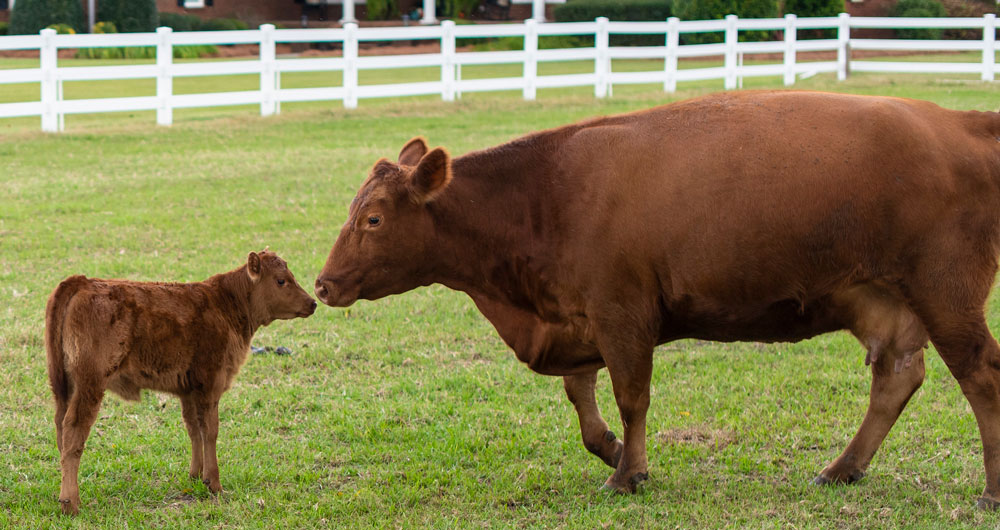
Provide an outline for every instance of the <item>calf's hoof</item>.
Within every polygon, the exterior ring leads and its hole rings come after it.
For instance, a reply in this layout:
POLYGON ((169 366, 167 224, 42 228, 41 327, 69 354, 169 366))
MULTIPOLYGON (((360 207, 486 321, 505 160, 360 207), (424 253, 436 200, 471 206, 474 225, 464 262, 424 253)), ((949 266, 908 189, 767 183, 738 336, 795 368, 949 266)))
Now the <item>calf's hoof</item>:
POLYGON ((985 496, 979 498, 975 506, 979 509, 987 511, 996 511, 1000 506, 1000 501, 985 496))
POLYGON ((602 485, 601 490, 613 493, 626 494, 631 494, 635 493, 641 484, 648 480, 648 473, 644 472, 640 472, 633 475, 623 484, 615 482, 615 475, 610 478, 602 485))
POLYGON ((62 513, 66 515, 77 515, 79 511, 78 506, 78 501, 76 504, 69 499, 58 499, 61 506, 62 513))
POLYGON ((203 482, 213 494, 217 494, 221 492, 222 488, 221 483, 217 480, 214 481, 209 479, 203 479, 203 482))
POLYGON ((829 476, 824 473, 822 473, 812 480, 812 484, 820 486, 838 484, 854 484, 861 480, 866 474, 860 470, 854 470, 847 474, 843 475, 835 475, 829 476))

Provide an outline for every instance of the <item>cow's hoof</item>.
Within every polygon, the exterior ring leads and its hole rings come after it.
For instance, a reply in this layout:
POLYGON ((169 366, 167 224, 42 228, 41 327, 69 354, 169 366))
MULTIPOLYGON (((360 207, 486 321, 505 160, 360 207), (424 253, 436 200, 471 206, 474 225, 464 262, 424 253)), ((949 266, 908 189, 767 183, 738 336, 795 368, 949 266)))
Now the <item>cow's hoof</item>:
POLYGON ((79 511, 77 503, 73 503, 70 499, 59 499, 61 507, 62 513, 66 515, 77 515, 79 511))
POLYGON ((1000 506, 1000 501, 996 500, 986 497, 980 497, 975 505, 979 509, 987 511, 996 511, 1000 506))
POLYGON ((640 472, 635 474, 628 480, 626 484, 616 484, 612 482, 613 477, 608 479, 601 487, 602 491, 621 494, 633 494, 644 482, 648 480, 648 473, 644 472, 640 472))

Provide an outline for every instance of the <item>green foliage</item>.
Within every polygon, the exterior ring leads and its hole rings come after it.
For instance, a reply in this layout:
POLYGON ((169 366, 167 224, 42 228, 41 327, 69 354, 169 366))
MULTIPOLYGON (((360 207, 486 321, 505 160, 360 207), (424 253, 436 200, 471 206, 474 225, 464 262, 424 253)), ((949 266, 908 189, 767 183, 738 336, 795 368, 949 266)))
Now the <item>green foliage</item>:
POLYGON ((10 34, 36 34, 42 29, 54 24, 65 24, 71 27, 77 32, 83 32, 86 28, 84 21, 81 0, 17 0, 12 11, 9 30, 10 34))
POLYGON ((442 16, 457 18, 467 18, 474 13, 483 0, 443 0, 443 5, 442 16))
POLYGON ((181 13, 160 12, 159 15, 160 26, 169 27, 175 32, 188 31, 199 31, 202 22, 200 18, 194 15, 180 14, 181 13))
MULTIPOLYGON (((947 17, 947 12, 944 6, 936 0, 900 0, 893 8, 891 12, 891 16, 902 17, 947 17)), ((938 28, 915 28, 913 29, 896 29, 895 32, 898 37, 905 39, 940 39, 942 35, 942 29, 938 28)))
POLYGON ((93 33, 98 34, 112 34, 118 32, 114 22, 101 21, 94 24, 93 33))
POLYGON ((58 24, 52 24, 46 28, 55 30, 59 34, 76 34, 76 30, 67 24, 60 23, 58 24))
POLYGON ((0 35, 8 35, 9 31, 9 23, 5 21, 0 21, 0 35))
MULTIPOLYGON (((599 17, 605 17, 617 21, 663 21, 671 16, 670 2, 666 0, 572 0, 555 8, 554 15, 557 22, 592 21, 599 17)), ((663 45, 665 40, 663 35, 610 35, 610 46, 650 46, 663 45)), ((593 38, 581 38, 576 39, 578 43, 593 43, 593 38)))
POLYGON ((670 0, 571 0, 566 3, 556 7, 554 11, 555 20, 559 22, 592 21, 599 17, 606 17, 611 20, 624 21, 663 21, 671 16, 670 0))
MULTIPOLYGON (((81 59, 156 59, 156 47, 133 47, 116 47, 84 48, 77 50, 75 57, 81 59)), ((174 59, 193 59, 218 55, 218 48, 213 45, 183 45, 172 47, 174 59)))
POLYGON ((155 0, 100 0, 98 4, 97 17, 100 20, 113 22, 119 32, 154 32, 160 23, 155 0))
MULTIPOLYGON (((778 7, 777 0, 673 0, 673 7, 674 15, 683 20, 708 20, 721 19, 728 15, 732 14, 742 18, 772 18, 778 16, 778 7)), ((724 36, 722 32, 683 34, 680 39, 686 44, 694 44, 723 42, 724 36)), ((773 36, 773 32, 763 31, 742 31, 739 40, 745 41, 770 40, 773 36)))
POLYGON ((794 14, 800 17, 827 17, 836 16, 840 13, 845 11, 843 0, 784 0, 784 6, 783 10, 785 14, 794 14))
POLYGON ((396 19, 400 17, 398 6, 396 1, 392 0, 367 0, 366 5, 366 15, 368 20, 383 20, 396 19))
POLYGON ((216 18, 203 21, 198 29, 200 31, 220 31, 243 30, 249 29, 248 25, 244 22, 240 20, 231 18, 216 18))

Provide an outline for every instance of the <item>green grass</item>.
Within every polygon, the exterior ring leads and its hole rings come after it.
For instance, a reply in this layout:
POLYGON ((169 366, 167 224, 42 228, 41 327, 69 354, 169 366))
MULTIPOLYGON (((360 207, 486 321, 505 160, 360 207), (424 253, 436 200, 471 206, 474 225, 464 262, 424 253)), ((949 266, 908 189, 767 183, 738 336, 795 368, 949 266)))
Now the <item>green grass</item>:
MULTIPOLYGON (((36 133, 37 119, 17 126, 0 120, 0 487, 0 528, 172 528, 725 527, 972 527, 999 524, 998 516, 972 509, 984 482, 979 437, 969 407, 936 353, 927 354, 928 377, 858 486, 818 488, 808 481, 844 448, 865 413, 869 378, 861 348, 845 333, 832 334, 794 345, 718 344, 684 340, 658 349, 647 427, 651 480, 637 496, 608 496, 597 489, 611 471, 582 448, 575 413, 563 394, 561 379, 535 375, 517 361, 466 296, 435 286, 341 310, 322 306, 310 319, 275 323, 259 332, 254 344, 291 347, 292 357, 253 356, 221 403, 219 453, 224 494, 217 498, 187 476, 189 449, 177 399, 148 392, 138 404, 108 395, 80 466, 82 514, 73 520, 58 515, 59 471, 42 336, 45 298, 69 274, 149 280, 195 281, 239 265, 249 251, 269 246, 286 258, 302 284, 310 285, 326 258, 355 190, 376 158, 393 155, 416 133, 457 154, 593 115, 634 110, 719 89, 722 82, 683 86, 674 96, 650 86, 616 87, 613 99, 594 100, 590 90, 540 90, 538 102, 521 102, 519 93, 469 94, 453 104, 430 98, 366 101, 351 112, 334 103, 285 105, 282 115, 262 120, 252 109, 207 109, 180 113, 174 127, 159 128, 143 113, 69 117, 66 135, 36 133)), ((963 77, 857 75, 843 84, 821 74, 795 87, 924 98, 952 108, 998 110, 1000 87, 963 77)), ((598 401, 616 432, 622 432, 606 375, 601 376, 598 401)), ((1000 302, 990 301, 990 327, 1000 331, 1000 302)), ((747 79, 745 86, 776 87, 777 79, 747 79)))

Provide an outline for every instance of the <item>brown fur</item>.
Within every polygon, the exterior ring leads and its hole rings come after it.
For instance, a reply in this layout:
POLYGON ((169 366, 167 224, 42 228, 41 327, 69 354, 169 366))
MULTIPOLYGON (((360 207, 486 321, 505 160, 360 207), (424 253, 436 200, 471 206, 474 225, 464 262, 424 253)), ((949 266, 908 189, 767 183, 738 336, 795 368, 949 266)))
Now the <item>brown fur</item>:
POLYGON ((923 379, 922 347, 931 339, 960 383, 974 409, 982 432, 987 480, 983 503, 1000 501, 1000 349, 986 327, 983 310, 1000 254, 1000 114, 946 110, 925 101, 803 92, 742 92, 715 95, 624 115, 599 118, 538 133, 451 160, 418 138, 406 145, 397 164, 380 161, 363 184, 316 284, 316 294, 328 305, 349 305, 359 298, 374 299, 436 282, 466 292, 519 358, 539 373, 563 376, 566 392, 579 414, 584 445, 616 469, 605 486, 627 492, 647 476, 645 426, 654 345, 685 337, 726 341, 795 341, 838 329, 850 329, 868 349, 873 376, 870 407, 861 428, 843 455, 823 471, 818 482, 859 479, 891 425, 923 379), (597 369, 608 367, 624 429, 624 444, 609 431, 593 397, 597 369))
POLYGON ((213 493, 221 490, 215 448, 218 425, 218 400, 229 387, 246 360, 253 335, 258 328, 275 320, 310 316, 317 304, 297 283, 283 260, 267 250, 261 253, 249 253, 246 265, 197 283, 159 283, 93 279, 75 275, 61 282, 49 299, 46 311, 46 345, 50 380, 56 404, 57 443, 60 449, 63 478, 60 499, 64 512, 76 514, 80 504, 77 480, 79 460, 106 388, 129 400, 138 400, 141 388, 171 393, 181 398, 184 419, 192 442, 191 476, 202 478, 213 493))

